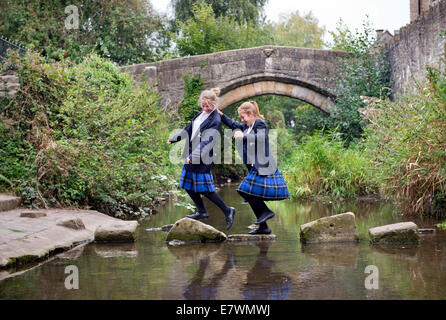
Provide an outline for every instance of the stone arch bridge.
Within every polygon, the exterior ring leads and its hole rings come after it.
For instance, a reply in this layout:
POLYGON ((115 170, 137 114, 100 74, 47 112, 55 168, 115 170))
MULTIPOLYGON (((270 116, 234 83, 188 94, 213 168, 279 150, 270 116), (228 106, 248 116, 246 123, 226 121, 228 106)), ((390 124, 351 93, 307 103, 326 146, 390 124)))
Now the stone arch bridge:
POLYGON ((340 58, 344 56, 345 52, 329 50, 321 50, 293 47, 269 46, 234 50, 162 61, 121 67, 121 71, 131 73, 135 79, 145 78, 148 82, 152 82, 161 97, 161 105, 166 108, 176 107, 181 103, 184 93, 184 76, 188 74, 193 76, 200 74, 205 83, 205 88, 217 87, 221 89, 220 109, 221 109, 243 100, 262 95, 271 94, 287 96, 304 101, 328 113, 332 103, 335 74, 340 58))

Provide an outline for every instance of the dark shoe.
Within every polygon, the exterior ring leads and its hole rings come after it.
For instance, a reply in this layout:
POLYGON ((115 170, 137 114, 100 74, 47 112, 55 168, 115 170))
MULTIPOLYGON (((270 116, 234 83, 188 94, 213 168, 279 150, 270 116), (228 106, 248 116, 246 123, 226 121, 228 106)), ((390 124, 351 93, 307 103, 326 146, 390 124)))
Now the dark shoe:
POLYGON ((256 224, 260 224, 265 222, 270 219, 274 217, 276 215, 272 212, 268 212, 270 213, 262 214, 262 216, 254 223, 256 224))
POLYGON ((205 219, 209 218, 209 214, 207 213, 208 212, 204 213, 197 212, 191 215, 187 215, 187 217, 195 220, 205 219))
POLYGON ((235 209, 236 208, 230 207, 230 211, 226 216, 226 220, 227 228, 225 229, 229 230, 231 228, 234 221, 235 209))
POLYGON ((269 228, 265 228, 267 229, 257 229, 250 232, 247 234, 254 235, 267 235, 271 234, 271 229, 269 228))

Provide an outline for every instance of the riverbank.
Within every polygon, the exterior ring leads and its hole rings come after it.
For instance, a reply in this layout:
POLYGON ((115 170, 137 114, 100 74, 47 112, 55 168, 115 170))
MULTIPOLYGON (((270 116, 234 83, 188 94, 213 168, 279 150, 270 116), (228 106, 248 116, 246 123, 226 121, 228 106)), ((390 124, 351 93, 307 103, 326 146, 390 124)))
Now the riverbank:
POLYGON ((0 269, 4 269, 33 262, 42 261, 53 255, 70 249, 80 244, 93 242, 98 235, 97 231, 105 228, 113 232, 119 231, 134 232, 138 223, 134 221, 125 221, 91 210, 69 210, 65 209, 31 210, 18 208, 10 211, 0 212, 0 269))

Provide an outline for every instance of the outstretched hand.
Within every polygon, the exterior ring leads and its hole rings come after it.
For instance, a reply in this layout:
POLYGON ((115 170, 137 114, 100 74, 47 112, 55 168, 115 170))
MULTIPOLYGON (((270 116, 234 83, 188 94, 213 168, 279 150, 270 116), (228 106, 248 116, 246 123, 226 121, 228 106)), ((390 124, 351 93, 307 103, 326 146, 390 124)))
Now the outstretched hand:
POLYGON ((223 112, 219 109, 217 107, 217 110, 220 116, 223 115, 223 112))
POLYGON ((170 145, 172 143, 168 138, 167 144, 170 145))
POLYGON ((243 138, 244 136, 243 132, 239 130, 237 130, 236 132, 235 130, 234 137, 236 139, 243 138))

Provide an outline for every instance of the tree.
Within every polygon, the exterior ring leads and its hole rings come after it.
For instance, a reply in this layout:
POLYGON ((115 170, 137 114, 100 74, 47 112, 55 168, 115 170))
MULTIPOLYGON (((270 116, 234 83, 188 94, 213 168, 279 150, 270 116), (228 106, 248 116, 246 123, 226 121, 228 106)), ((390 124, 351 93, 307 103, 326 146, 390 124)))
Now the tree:
POLYGON ((376 97, 382 99, 390 97, 390 66, 385 57, 385 52, 375 48, 374 44, 376 39, 374 30, 367 20, 363 23, 363 30, 353 33, 345 26, 341 20, 338 24, 336 32, 330 32, 334 38, 333 48, 346 51, 349 54, 341 61, 341 65, 337 72, 336 86, 335 91, 337 107, 332 110, 333 125, 343 136, 347 144, 353 141, 358 141, 361 137, 367 124, 361 117, 358 109, 363 108, 365 105, 360 96, 376 97))
POLYGON ((268 0, 172 0, 171 2, 175 15, 175 19, 184 22, 194 17, 194 12, 193 7, 200 3, 205 3, 210 5, 216 17, 224 16, 235 20, 240 23, 247 22, 253 23, 258 21, 260 17, 264 7, 268 0))
POLYGON ((281 15, 278 23, 274 25, 275 43, 276 45, 289 46, 295 46, 300 47, 322 49, 324 45, 323 39, 325 32, 325 28, 318 25, 319 23, 318 19, 314 17, 311 11, 307 14, 303 16, 300 15, 299 10, 293 13, 281 15))
POLYGON ((70 3, 64 0, 32 1, 24 1, 4 0, 0 14, 0 34, 32 47, 40 53, 49 58, 59 59, 63 57, 68 57, 79 62, 86 54, 93 52, 110 59, 120 64, 127 64, 158 60, 164 56, 170 46, 168 34, 163 19, 154 12, 149 0, 130 0, 125 2, 116 0, 99 0, 95 1, 83 0, 76 1, 76 6, 78 13, 78 28, 72 29, 66 28, 65 21, 71 14, 64 11, 70 3))
POLYGON ((272 30, 270 26, 259 24, 239 23, 233 18, 225 16, 216 17, 211 5, 201 2, 198 4, 194 4, 192 9, 193 13, 193 18, 188 19, 185 23, 181 21, 177 21, 178 29, 178 33, 172 36, 176 43, 180 56, 197 55, 227 50, 251 47, 267 44, 271 44, 273 41, 272 30))

